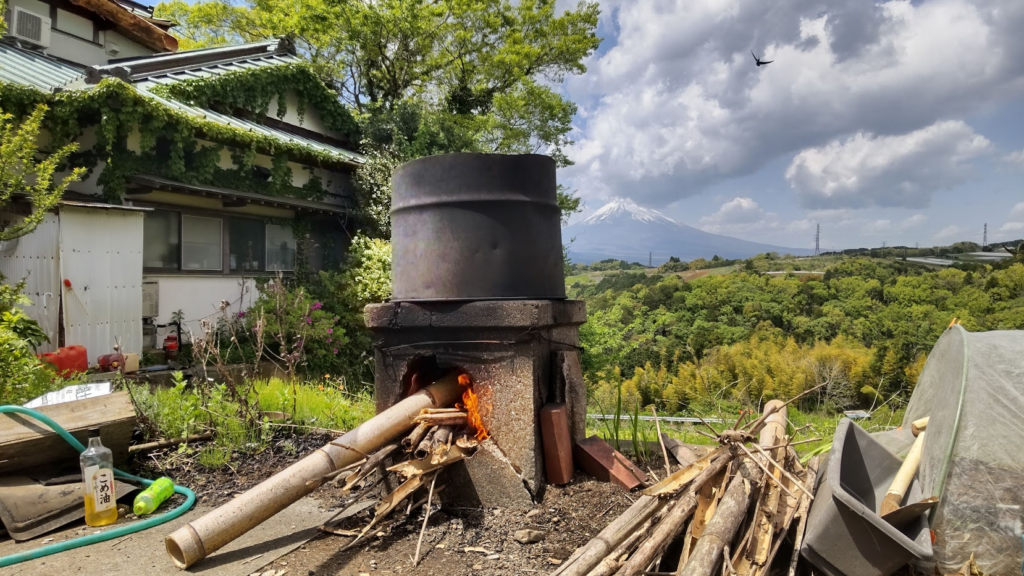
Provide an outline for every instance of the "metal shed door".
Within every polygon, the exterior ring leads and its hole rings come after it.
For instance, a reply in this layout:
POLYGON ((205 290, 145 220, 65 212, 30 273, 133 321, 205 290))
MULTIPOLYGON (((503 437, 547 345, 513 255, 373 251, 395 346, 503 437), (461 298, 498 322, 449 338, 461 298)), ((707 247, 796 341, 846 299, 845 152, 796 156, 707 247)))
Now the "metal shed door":
POLYGON ((63 285, 65 345, 85 345, 91 365, 100 355, 112 353, 116 341, 120 340, 122 352, 142 352, 142 268, 143 216, 142 212, 63 206, 60 211, 60 262, 62 277, 71 286, 63 285))
POLYGON ((56 214, 47 214, 39 225, 32 233, 0 246, 0 272, 8 283, 15 284, 25 277, 26 283, 24 294, 32 300, 32 305, 24 307, 26 314, 38 323, 51 342, 39 346, 36 352, 49 352, 55 350, 58 342, 60 281, 58 256, 59 233, 59 222, 56 214))

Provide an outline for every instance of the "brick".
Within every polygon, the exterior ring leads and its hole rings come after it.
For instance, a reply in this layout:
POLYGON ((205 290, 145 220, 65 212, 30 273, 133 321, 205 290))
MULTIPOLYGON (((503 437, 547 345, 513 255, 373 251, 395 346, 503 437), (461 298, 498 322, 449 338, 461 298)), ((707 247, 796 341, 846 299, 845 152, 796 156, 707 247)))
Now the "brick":
POLYGON ((562 403, 549 403, 541 409, 539 417, 541 429, 546 477, 549 484, 558 485, 564 485, 571 481, 574 470, 572 441, 570 431, 568 407, 562 403))
POLYGON ((576 443, 573 452, 575 462, 580 469, 601 481, 609 481, 630 490, 647 481, 646 475, 622 454, 614 450, 609 444, 599 437, 595 435, 576 443))

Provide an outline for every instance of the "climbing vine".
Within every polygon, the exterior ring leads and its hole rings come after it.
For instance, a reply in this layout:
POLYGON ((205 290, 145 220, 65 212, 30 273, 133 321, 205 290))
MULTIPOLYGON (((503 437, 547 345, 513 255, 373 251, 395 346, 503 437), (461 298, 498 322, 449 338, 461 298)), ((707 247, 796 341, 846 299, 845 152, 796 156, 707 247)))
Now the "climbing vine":
POLYGON ((359 128, 354 118, 339 100, 337 93, 325 85, 307 65, 298 63, 284 65, 268 66, 230 72, 205 78, 194 78, 152 88, 155 93, 198 106, 231 114, 237 109, 242 109, 259 117, 268 115, 271 103, 276 99, 275 115, 282 120, 287 113, 287 95, 292 92, 297 98, 296 114, 304 120, 306 109, 313 108, 317 110, 325 126, 330 130, 342 133, 350 142, 359 142, 359 128))
POLYGON ((49 94, 12 84, 0 82, 0 109, 19 117, 40 103, 47 103, 50 109, 44 123, 54 145, 61 145, 77 140, 86 128, 95 127, 96 145, 72 156, 67 163, 93 170, 101 161, 106 164, 98 181, 104 188, 105 199, 119 203, 133 174, 146 174, 170 178, 187 184, 208 185, 271 196, 286 196, 318 200, 327 194, 324 181, 313 173, 302 188, 292 185, 292 169, 287 162, 292 161, 316 168, 330 168, 352 163, 350 157, 226 125, 170 107, 146 95, 120 79, 108 78, 90 89, 49 94), (268 175, 255 167, 256 154, 265 154, 273 159, 268 175), (220 168, 218 162, 225 147, 234 161, 234 168, 220 168), (130 149, 128 142, 137 137, 137 150, 130 149), (204 145, 196 139, 214 141, 215 145, 204 145))

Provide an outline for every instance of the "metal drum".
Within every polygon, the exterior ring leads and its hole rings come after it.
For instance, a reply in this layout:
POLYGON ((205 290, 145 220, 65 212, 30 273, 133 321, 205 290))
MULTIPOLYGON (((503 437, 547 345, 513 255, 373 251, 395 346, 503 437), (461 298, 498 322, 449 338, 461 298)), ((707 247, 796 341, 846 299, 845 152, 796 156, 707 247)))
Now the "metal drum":
POLYGON ((565 291, 559 211, 556 192, 555 162, 548 156, 537 155, 466 154, 427 157, 404 163, 393 175, 392 224, 393 300, 565 299, 565 291))

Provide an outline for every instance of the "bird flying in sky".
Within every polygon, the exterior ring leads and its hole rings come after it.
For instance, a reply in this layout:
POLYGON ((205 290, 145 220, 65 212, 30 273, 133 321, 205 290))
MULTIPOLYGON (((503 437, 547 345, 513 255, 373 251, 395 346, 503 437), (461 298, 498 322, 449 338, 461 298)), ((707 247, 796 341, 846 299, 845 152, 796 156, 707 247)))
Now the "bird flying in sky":
POLYGON ((751 53, 755 60, 758 67, 772 63, 774 61, 764 61, 760 60, 751 50, 751 53))

